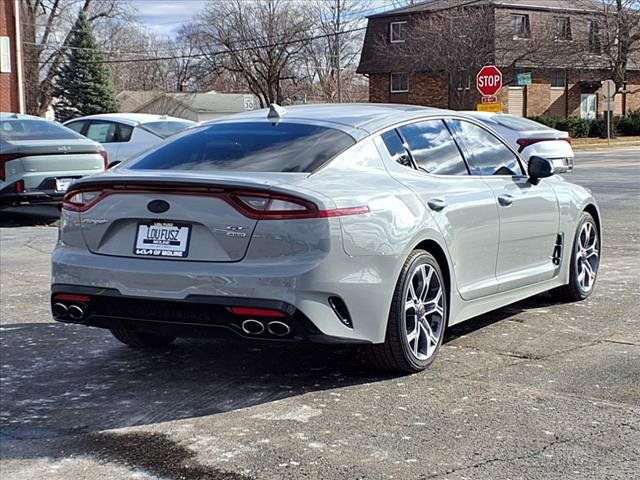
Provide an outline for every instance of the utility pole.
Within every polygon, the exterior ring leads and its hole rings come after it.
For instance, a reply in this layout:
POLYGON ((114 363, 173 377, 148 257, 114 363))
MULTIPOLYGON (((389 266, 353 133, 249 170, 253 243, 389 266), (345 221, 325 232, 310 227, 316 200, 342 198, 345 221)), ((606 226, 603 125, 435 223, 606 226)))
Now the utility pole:
POLYGON ((340 0, 336 0, 336 26, 335 49, 335 62, 337 74, 337 100, 340 104, 342 100, 341 83, 341 70, 340 47, 340 13, 341 11, 340 0))

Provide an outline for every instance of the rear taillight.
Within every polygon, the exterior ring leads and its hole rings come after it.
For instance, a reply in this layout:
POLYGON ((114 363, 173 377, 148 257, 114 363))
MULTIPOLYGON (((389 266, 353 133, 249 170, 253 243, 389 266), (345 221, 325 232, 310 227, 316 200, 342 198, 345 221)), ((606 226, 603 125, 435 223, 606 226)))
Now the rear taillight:
POLYGON ((15 183, 15 189, 16 193, 22 193, 25 191, 25 187, 23 179, 19 180, 15 183))
POLYGON ((250 218, 257 219, 287 219, 312 218, 320 216, 318 207, 313 203, 296 197, 280 195, 274 196, 267 194, 259 194, 252 192, 250 193, 230 193, 229 198, 235 207, 244 215, 250 218))
POLYGON ((63 199, 62 208, 69 211, 81 212, 87 210, 101 199, 103 194, 103 190, 76 190, 67 193, 63 199))
POLYGON ((108 152, 106 151, 99 151, 101 152, 97 152, 102 156, 104 163, 104 169, 107 170, 108 168, 109 161, 108 158, 108 152))
POLYGON ((4 181, 7 177, 6 178, 5 164, 10 161, 21 157, 25 155, 16 153, 8 154, 1 154, 0 152, 0 180, 4 181))

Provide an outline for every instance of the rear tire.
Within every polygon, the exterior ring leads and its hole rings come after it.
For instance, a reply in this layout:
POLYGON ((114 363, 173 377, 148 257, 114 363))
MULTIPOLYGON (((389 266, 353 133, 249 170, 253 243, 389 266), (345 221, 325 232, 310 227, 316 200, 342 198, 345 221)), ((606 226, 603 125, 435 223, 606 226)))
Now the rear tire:
POLYGON ((595 286, 600 260, 600 252, 601 248, 599 232, 594 218, 588 212, 583 212, 575 233, 570 262, 570 268, 569 283, 552 291, 553 296, 562 301, 570 302, 583 300, 590 296, 595 286))
POLYGON ((111 332, 116 339, 125 344, 131 347, 138 348, 160 348, 165 347, 172 343, 175 339, 175 337, 166 336, 124 328, 119 328, 115 329, 111 329, 111 332))
POLYGON ((402 269, 395 289, 388 320, 385 343, 370 346, 370 359, 379 369, 405 373, 414 373, 423 370, 433 362, 443 339, 448 316, 448 292, 440 266, 431 254, 423 250, 415 250, 408 257, 402 269))

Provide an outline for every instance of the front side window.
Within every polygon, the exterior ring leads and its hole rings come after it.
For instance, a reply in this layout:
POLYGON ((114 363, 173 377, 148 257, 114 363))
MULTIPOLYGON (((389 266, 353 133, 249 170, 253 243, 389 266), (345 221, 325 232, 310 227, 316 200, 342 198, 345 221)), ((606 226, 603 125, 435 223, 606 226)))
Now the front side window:
POLYGON ((554 26, 555 36, 557 40, 571 40, 572 38, 570 19, 569 17, 554 17, 554 26))
POLYGON ((112 122, 93 121, 89 126, 85 135, 89 138, 99 143, 111 143, 117 141, 117 124, 112 122))
POLYGON ((72 122, 65 125, 68 128, 78 133, 82 133, 81 132, 84 127, 86 123, 85 121, 75 121, 77 122, 72 122))
POLYGON ((530 38, 531 34, 530 27, 529 15, 523 14, 512 15, 512 29, 514 38, 530 38))
POLYGON ((414 161, 419 169, 432 174, 443 175, 467 175, 468 173, 464 160, 450 132, 442 120, 430 120, 402 126, 398 130, 405 140, 414 161))
POLYGON ((551 87, 556 88, 565 88, 566 86, 566 71, 564 70, 555 70, 552 72, 551 83, 551 87))
POLYGON ((177 134, 159 147, 129 164, 128 168, 135 170, 156 170, 225 171, 270 172, 312 172, 349 147, 355 144, 355 140, 349 135, 341 130, 308 124, 281 122, 275 123, 265 122, 238 122, 214 124, 187 130, 177 134))
POLYGON ((407 21, 401 22, 390 22, 390 43, 400 43, 405 42, 406 38, 406 29, 407 21))
POLYGON ((481 127, 469 122, 451 119, 446 121, 451 128, 458 142, 464 145, 468 165, 472 175, 486 176, 497 175, 522 176, 524 172, 516 155, 503 143, 491 133, 481 127))
POLYGON ((391 73, 390 84, 390 89, 392 93, 399 92, 408 92, 409 88, 408 83, 408 73, 391 73))

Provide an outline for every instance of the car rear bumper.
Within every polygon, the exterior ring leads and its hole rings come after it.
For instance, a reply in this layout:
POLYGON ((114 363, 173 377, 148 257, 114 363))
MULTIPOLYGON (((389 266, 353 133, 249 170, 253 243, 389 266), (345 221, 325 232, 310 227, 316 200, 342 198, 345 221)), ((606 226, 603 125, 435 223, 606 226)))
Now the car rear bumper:
MULTIPOLYGON (((90 315, 80 323, 106 328, 114 328, 123 323, 141 328, 163 325, 176 331, 175 336, 190 336, 205 329, 213 336, 225 330, 245 338, 262 338, 271 340, 304 339, 320 342, 363 343, 378 343, 384 341, 388 313, 395 282, 388 283, 400 259, 391 256, 358 258, 346 256, 342 250, 319 260, 309 262, 277 263, 223 262, 219 263, 106 256, 92 254, 83 249, 59 244, 52 256, 52 293, 79 293, 95 297, 90 315), (291 338, 280 338, 276 335, 244 335, 240 330, 244 317, 230 316, 229 306, 276 309, 287 314, 283 321, 290 322, 291 338), (154 307, 147 312, 142 306, 154 307)), ((268 319, 256 318, 264 323, 268 325, 268 319)), ((71 321, 57 316, 56 321, 71 321)))
POLYGON ((64 196, 65 192, 61 192, 33 191, 29 191, 18 193, 10 191, 6 191, 3 189, 0 193, 0 208, 7 207, 11 207, 24 205, 45 204, 53 204, 57 205, 61 203, 64 196))

